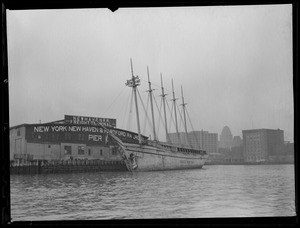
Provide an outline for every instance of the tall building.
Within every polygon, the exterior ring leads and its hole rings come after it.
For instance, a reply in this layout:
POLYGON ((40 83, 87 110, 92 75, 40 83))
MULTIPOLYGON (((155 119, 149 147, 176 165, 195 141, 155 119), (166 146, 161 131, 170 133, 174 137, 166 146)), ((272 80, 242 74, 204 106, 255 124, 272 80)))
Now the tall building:
POLYGON ((252 130, 243 130, 243 142, 244 160, 247 162, 254 162, 269 161, 272 156, 276 156, 284 154, 284 134, 283 130, 277 129, 278 130, 268 129, 254 129, 252 130))
POLYGON ((200 148, 205 150, 209 154, 218 152, 218 134, 216 133, 210 133, 207 131, 193 131, 188 133, 187 138, 185 133, 181 132, 179 134, 175 133, 169 133, 168 136, 170 140, 170 142, 177 144, 189 145, 190 146, 194 148, 200 148))
POLYGON ((233 137, 230 130, 228 126, 225 126, 222 131, 220 135, 220 140, 219 147, 222 148, 226 148, 231 149, 232 145, 233 137))
POLYGON ((238 147, 242 145, 243 143, 243 142, 240 136, 234 136, 232 142, 232 147, 238 147))
POLYGON ((218 134, 216 133, 210 133, 207 131, 201 131, 200 134, 200 140, 201 144, 200 144, 204 150, 206 150, 208 154, 218 153, 218 134))

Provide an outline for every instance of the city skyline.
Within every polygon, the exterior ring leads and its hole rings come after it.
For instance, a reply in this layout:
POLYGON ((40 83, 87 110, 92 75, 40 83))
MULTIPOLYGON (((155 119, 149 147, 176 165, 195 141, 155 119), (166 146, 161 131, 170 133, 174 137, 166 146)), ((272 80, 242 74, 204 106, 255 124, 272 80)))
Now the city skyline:
MULTIPOLYGON (((106 9, 62 10, 8 10, 7 15, 10 126, 26 123, 50 122, 61 119, 65 114, 111 118, 116 118, 118 127, 127 128, 128 121, 124 111, 132 92, 124 84, 131 77, 130 58, 132 58, 134 74, 140 76, 142 84, 139 89, 141 96, 147 100, 147 66, 149 66, 150 76, 156 98, 160 95, 160 74, 161 72, 168 99, 171 99, 171 80, 173 79, 177 98, 181 98, 180 88, 182 84, 187 109, 195 130, 203 129, 220 134, 223 126, 229 126, 233 136, 242 136, 242 130, 266 128, 283 130, 287 141, 294 141, 294 130, 292 70, 292 5, 270 5, 264 6, 189 7, 125 9, 119 9, 114 13, 106 9)), ((152 134, 150 127, 145 135, 152 134)), ((133 119, 130 127, 136 127, 133 119)))

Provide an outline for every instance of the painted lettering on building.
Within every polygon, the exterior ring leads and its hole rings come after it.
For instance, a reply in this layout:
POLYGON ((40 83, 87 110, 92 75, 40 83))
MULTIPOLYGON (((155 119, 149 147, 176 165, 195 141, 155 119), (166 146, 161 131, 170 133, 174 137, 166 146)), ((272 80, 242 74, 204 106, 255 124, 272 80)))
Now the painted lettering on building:
MULTIPOLYGON (((26 140, 29 142, 53 142, 57 143, 62 142, 87 143, 91 143, 105 145, 115 142, 109 135, 103 127, 87 125, 83 125, 59 124, 33 124, 26 127, 26 140)), ((107 127, 108 130, 122 141, 132 143, 139 143, 139 138, 137 133, 127 131, 110 127, 107 127)), ((141 136, 143 141, 148 138, 144 136, 141 136)))
POLYGON ((94 141, 99 142, 97 141, 102 141, 102 135, 89 135, 88 138, 89 141, 94 141))
POLYGON ((100 126, 102 125, 110 127, 116 127, 116 119, 105 118, 93 117, 79 116, 65 115, 65 122, 71 124, 80 124, 89 125, 100 126))

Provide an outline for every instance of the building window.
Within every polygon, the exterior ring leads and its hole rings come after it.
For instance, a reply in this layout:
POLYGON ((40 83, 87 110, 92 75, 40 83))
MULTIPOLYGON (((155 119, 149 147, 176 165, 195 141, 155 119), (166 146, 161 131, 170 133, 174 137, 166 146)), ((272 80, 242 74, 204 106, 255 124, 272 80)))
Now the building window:
POLYGON ((103 151, 104 150, 100 149, 100 156, 103 156, 103 151))
POLYGON ((89 147, 88 151, 88 155, 91 156, 91 149, 89 147))
POLYGON ((64 146, 64 151, 65 155, 71 155, 71 146, 64 146))
POLYGON ((115 147, 112 147, 111 150, 111 152, 113 156, 117 155, 117 152, 115 147))
POLYGON ((48 148, 51 148, 51 145, 48 145, 48 148))
POLYGON ((20 130, 17 131, 17 136, 20 136, 20 130))
POLYGON ((84 155, 84 146, 78 146, 78 155, 84 155))

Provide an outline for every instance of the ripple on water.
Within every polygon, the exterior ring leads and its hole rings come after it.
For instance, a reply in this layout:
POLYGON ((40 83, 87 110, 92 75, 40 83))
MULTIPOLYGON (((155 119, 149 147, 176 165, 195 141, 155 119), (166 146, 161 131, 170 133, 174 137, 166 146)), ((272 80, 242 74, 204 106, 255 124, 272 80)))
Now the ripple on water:
POLYGON ((295 216, 294 165, 244 166, 240 165, 232 166, 225 166, 207 166, 203 169, 174 171, 137 173, 119 172, 62 174, 11 176, 11 213, 13 221, 32 220, 82 220, 89 219, 93 220, 112 219, 174 218, 248 217, 281 216, 295 216))

